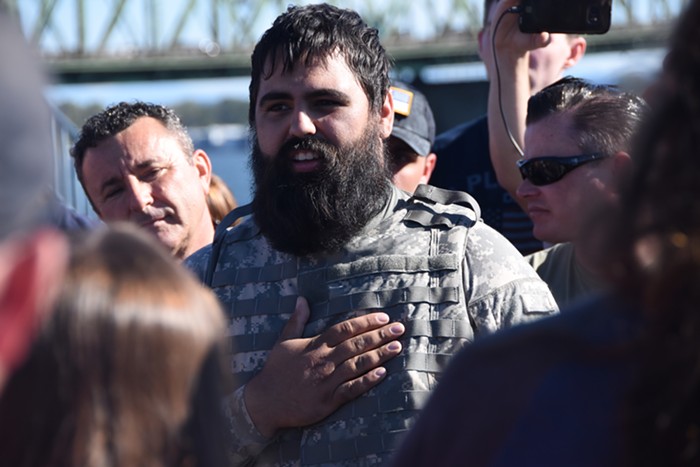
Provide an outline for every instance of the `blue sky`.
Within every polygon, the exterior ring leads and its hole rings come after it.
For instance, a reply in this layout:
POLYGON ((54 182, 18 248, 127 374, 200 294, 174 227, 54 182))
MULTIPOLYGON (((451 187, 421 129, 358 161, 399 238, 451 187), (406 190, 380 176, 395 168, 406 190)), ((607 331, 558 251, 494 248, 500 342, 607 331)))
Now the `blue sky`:
POLYGON ((56 103, 72 102, 79 105, 95 103, 107 105, 121 101, 142 100, 171 105, 184 101, 193 101, 203 103, 211 103, 226 99, 248 100, 248 78, 216 78, 214 79, 184 80, 168 80, 141 82, 128 82, 122 83, 116 82, 64 85, 53 85, 47 91, 47 96, 56 103))
MULTIPOLYGON (((62 85, 52 86, 47 92, 50 99, 58 103, 71 101, 82 105, 92 103, 106 105, 122 100, 138 99, 159 102, 169 105, 186 100, 201 102, 212 102, 228 98, 246 100, 248 78, 218 78, 217 79, 62 85)), ((649 73, 657 69, 664 51, 632 51, 625 53, 587 55, 570 73, 600 82, 616 82, 622 72, 649 73)), ((114 36, 112 47, 129 46, 118 42, 145 40, 147 28, 142 10, 145 5, 154 5, 161 14, 158 27, 163 31, 171 31, 177 16, 188 0, 132 0, 125 3, 128 22, 122 21, 116 26, 119 33, 114 36)), ((56 18, 60 18, 41 44, 49 53, 57 47, 55 37, 60 36, 62 43, 70 45, 77 42, 75 35, 76 1, 61 0, 56 3, 56 18)), ((427 8, 431 8, 430 15, 447 15, 444 0, 413 0, 406 11, 397 13, 406 16, 412 34, 418 37, 430 34, 427 8)), ((90 19, 86 28, 87 49, 96 49, 100 34, 109 19, 109 11, 117 2, 108 0, 85 1, 86 15, 90 19)), ((424 70, 423 78, 427 81, 476 80, 485 79, 485 71, 480 63, 436 67, 424 70)), ((202 40, 202 31, 210 2, 200 1, 188 20, 183 31, 183 41, 195 44, 202 40)), ((255 16, 256 24, 252 26, 262 33, 287 2, 269 1, 266 13, 255 16)), ((39 14, 40 1, 32 0, 18 0, 25 23, 25 30, 29 30, 39 14)), ((382 11, 390 2, 375 4, 367 0, 346 0, 334 2, 361 11, 382 11)), ((641 16, 653 17, 659 5, 653 0, 638 0, 634 5, 641 16)), ((615 0, 613 8, 613 28, 623 12, 615 0)), ((252 2, 239 2, 241 17, 249 13, 244 11, 252 2)), ((669 0, 675 5, 680 5, 681 0, 669 0)), ((473 0, 475 4, 481 5, 482 0, 473 0)), ((675 11, 680 7, 671 5, 675 11)), ((299 3, 310 3, 303 0, 299 3)))

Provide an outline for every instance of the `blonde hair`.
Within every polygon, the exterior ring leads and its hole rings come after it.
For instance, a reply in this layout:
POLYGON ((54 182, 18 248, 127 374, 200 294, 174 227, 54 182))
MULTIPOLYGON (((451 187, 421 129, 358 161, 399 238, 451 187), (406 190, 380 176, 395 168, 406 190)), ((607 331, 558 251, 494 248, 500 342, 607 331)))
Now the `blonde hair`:
POLYGON ((219 224, 228 213, 237 207, 237 203, 233 194, 227 185, 220 177, 212 173, 209 193, 207 197, 207 203, 213 223, 215 227, 219 224))

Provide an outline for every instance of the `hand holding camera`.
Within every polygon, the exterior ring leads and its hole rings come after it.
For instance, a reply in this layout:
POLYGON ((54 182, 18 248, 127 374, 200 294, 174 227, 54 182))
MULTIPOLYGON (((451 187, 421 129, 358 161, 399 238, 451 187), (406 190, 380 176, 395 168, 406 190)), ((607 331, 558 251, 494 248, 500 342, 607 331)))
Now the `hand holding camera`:
POLYGON ((580 34, 604 34, 609 30, 611 21, 612 0, 522 0, 517 10, 519 14, 519 29, 525 33, 537 33, 542 32, 580 34))

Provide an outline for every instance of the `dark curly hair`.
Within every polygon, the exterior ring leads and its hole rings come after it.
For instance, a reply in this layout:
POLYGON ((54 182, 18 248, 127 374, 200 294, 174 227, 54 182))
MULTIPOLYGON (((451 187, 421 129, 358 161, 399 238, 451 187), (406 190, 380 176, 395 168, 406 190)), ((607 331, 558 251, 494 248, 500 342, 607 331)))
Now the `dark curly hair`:
POLYGON ((90 148, 94 148, 101 142, 115 135, 128 128, 138 119, 142 117, 150 117, 158 120, 170 131, 176 136, 186 156, 191 160, 194 150, 192 140, 177 114, 171 109, 161 105, 137 101, 132 103, 122 102, 107 108, 101 112, 87 119, 81 129, 79 136, 70 151, 79 181, 84 185, 82 165, 86 151, 90 148))
POLYGON ((610 273, 619 290, 631 301, 644 311, 647 331, 639 343, 641 373, 627 399, 628 447, 632 465, 679 466, 700 465, 700 205, 700 11, 700 0, 692 0, 682 14, 672 39, 670 51, 665 61, 663 94, 655 105, 654 114, 641 133, 635 148, 636 170, 623 199, 622 208, 615 216, 606 253, 611 261, 610 273))
POLYGON ((380 41, 378 30, 367 25, 361 17, 354 11, 324 4, 301 6, 291 6, 275 20, 272 26, 265 32, 253 51, 252 58, 251 82, 249 88, 249 122, 254 128, 255 108, 261 80, 270 76, 274 71, 279 60, 285 72, 290 71, 299 63, 308 65, 317 61, 322 62, 336 52, 341 55, 360 83, 369 101, 371 109, 377 111, 381 108, 390 86, 389 72, 391 67, 391 61, 380 41))

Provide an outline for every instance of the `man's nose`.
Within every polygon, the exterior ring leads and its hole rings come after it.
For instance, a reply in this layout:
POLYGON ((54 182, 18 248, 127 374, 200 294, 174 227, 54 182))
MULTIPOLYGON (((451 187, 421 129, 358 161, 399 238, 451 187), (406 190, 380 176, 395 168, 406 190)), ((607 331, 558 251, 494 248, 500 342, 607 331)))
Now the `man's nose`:
POLYGON ((146 207, 152 204, 153 200, 152 195, 152 188, 149 184, 136 179, 130 180, 128 189, 130 194, 130 208, 132 211, 143 212, 146 207))
POLYGON ((290 136, 294 136, 300 138, 307 136, 316 134, 316 125, 313 119, 308 112, 302 109, 300 109, 293 112, 292 120, 290 126, 290 136))
POLYGON ((537 195, 539 192, 539 188, 535 185, 528 179, 524 179, 520 184, 516 190, 516 197, 523 199, 527 199, 537 195))

